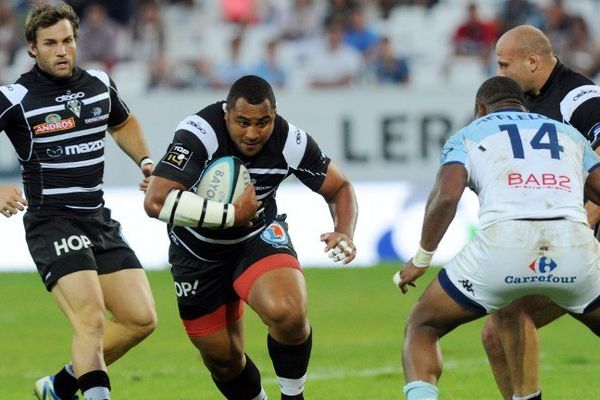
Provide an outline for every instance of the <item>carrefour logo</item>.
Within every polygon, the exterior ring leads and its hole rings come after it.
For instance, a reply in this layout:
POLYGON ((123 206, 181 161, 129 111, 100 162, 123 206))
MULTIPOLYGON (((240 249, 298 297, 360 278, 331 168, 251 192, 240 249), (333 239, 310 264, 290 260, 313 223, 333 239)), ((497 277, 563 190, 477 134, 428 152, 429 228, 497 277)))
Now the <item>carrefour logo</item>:
POLYGON ((527 267, 537 275, 520 276, 508 275, 503 279, 506 284, 529 284, 533 283, 556 284, 573 284, 577 278, 576 276, 564 276, 556 275, 552 273, 558 266, 558 265, 551 257, 542 256, 536 259, 527 267))
POLYGON ((550 258, 545 256, 543 256, 538 259, 534 260, 529 266, 530 269, 535 272, 544 273, 553 271, 557 266, 556 262, 550 258))

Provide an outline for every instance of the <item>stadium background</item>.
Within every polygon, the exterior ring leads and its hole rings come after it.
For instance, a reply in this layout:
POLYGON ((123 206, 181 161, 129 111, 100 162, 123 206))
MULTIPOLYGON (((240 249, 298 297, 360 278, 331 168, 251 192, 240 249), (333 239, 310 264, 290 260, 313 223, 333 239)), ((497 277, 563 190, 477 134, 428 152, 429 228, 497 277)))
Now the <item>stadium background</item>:
MULTIPOLYGON (((469 0, 409 1, 362 1, 370 30, 388 38, 393 54, 408 66, 408 78, 393 82, 377 77, 370 55, 362 56, 360 65, 343 84, 317 88, 311 82, 315 73, 310 57, 313 52, 327 65, 328 53, 317 54, 318 43, 328 37, 322 22, 335 4, 342 13, 352 1, 313 0, 319 24, 303 38, 277 40, 277 61, 286 79, 275 88, 280 114, 315 137, 324 151, 340 164, 356 186, 360 210, 356 236, 358 258, 354 264, 369 269, 307 269, 313 325, 318 333, 307 392, 311 399, 397 399, 402 381, 399 360, 403 321, 423 285, 405 299, 391 286, 390 277, 400 260, 410 257, 416 248, 424 205, 438 166, 439 150, 445 138, 471 120, 474 92, 483 80, 495 72, 489 39, 470 54, 459 54, 453 32, 465 21, 469 0), (387 18, 382 10, 385 4, 393 5, 387 18)), ((140 119, 155 160, 163 154, 179 121, 209 103, 225 98, 228 82, 240 73, 257 73, 267 44, 289 26, 293 0, 257 0, 256 18, 244 27, 223 12, 227 4, 247 2, 207 0, 157 2, 162 29, 146 29, 134 40, 134 24, 144 0, 105 1, 99 1, 110 10, 119 7, 129 15, 105 25, 118 33, 110 43, 98 33, 113 55, 106 59, 81 61, 87 67, 108 68, 128 105, 140 119), (233 40, 243 41, 239 63, 229 60, 233 40), (155 48, 162 31, 165 45, 155 48)), ((111 369, 119 398, 184 399, 217 397, 210 380, 179 327, 166 260, 167 239, 163 224, 146 217, 142 209, 142 194, 136 190, 140 172, 107 138, 105 188, 107 204, 122 223, 125 235, 146 266, 159 271, 149 273, 162 321, 156 333, 111 369)), ((54 370, 68 351, 68 328, 40 283, 26 246, 20 215, 0 222, 0 272, 0 313, 0 399, 26 398, 35 378, 54 370)), ((514 15, 507 21, 504 11, 527 5, 526 20, 551 33, 562 61, 593 76, 600 37, 592 19, 600 10, 600 0, 564 0, 561 5, 569 19, 582 15, 589 28, 588 43, 575 55, 564 49, 575 48, 556 0, 475 0, 480 20, 501 30, 502 23, 519 23, 514 15)), ((586 347, 594 337, 566 318, 542 332, 542 385, 557 399, 594 398, 595 394, 586 384, 597 375, 600 355, 586 347)), ((444 399, 498 398, 479 341, 480 323, 474 323, 443 340, 449 378, 444 380, 444 399)), ((330 229, 328 210, 319 197, 292 180, 282 186, 278 195, 280 210, 289 214, 292 237, 305 267, 333 267, 322 250, 319 234, 330 229)), ((438 265, 450 257, 470 238, 477 223, 477 198, 466 192, 455 221, 434 260, 438 265)), ((248 324, 248 348, 264 374, 268 391, 273 397, 276 385, 264 347, 264 329, 251 313, 247 313, 252 322, 248 324)), ((18 40, 0 58, 0 81, 9 84, 32 65, 18 40)), ((31 1, 0 1, 0 48, 12 29, 17 30, 31 1), (16 25, 6 29, 7 12, 16 25)), ((19 167, 5 135, 0 135, 0 183, 20 182, 19 167)), ((79 52, 87 47, 83 36, 79 42, 79 52)), ((72 1, 78 7, 93 2, 72 1)))

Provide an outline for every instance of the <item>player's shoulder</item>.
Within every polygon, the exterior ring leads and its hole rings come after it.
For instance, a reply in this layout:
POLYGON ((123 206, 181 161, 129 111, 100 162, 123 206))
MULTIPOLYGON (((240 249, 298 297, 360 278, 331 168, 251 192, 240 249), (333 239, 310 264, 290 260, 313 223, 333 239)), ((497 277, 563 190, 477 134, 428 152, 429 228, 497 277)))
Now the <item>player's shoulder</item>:
POLYGON ((111 85, 111 81, 110 77, 107 72, 104 71, 99 69, 86 69, 81 71, 84 75, 84 76, 94 78, 100 80, 104 85, 109 86, 111 85))
POLYGON ((20 103, 27 94, 28 90, 23 84, 19 83, 15 83, 13 84, 9 84, 0 86, 0 92, 6 99, 12 105, 20 103))

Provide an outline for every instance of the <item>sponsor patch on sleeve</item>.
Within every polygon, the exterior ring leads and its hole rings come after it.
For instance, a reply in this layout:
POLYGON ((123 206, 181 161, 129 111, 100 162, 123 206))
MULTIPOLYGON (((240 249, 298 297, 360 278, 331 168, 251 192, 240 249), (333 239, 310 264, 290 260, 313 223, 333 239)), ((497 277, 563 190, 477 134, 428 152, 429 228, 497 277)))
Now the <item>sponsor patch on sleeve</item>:
POLYGON ((590 141, 590 143, 594 149, 600 145, 600 122, 599 122, 590 129, 588 140, 590 141))
POLYGON ((162 162, 170 165, 178 169, 182 170, 184 169, 192 154, 192 151, 187 148, 184 144, 178 143, 174 143, 169 150, 163 159, 162 162))

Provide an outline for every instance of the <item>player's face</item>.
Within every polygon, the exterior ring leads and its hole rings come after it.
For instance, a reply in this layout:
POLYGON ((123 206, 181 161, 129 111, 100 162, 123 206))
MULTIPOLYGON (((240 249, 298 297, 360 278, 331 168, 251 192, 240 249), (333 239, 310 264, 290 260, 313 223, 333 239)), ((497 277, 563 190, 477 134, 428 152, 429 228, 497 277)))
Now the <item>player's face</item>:
POLYGON ((254 156, 258 154, 270 137, 273 131, 276 113, 268 99, 257 105, 252 105, 243 98, 239 98, 234 106, 231 110, 225 112, 225 118, 226 124, 230 137, 240 152, 247 156, 254 156))
POLYGON ((37 38, 35 43, 28 43, 28 49, 35 57, 37 65, 45 72, 57 78, 66 78, 72 76, 76 55, 76 43, 72 25, 68 20, 64 19, 51 26, 46 28, 42 28, 37 31, 37 38))
POLYGON ((529 90, 530 72, 528 66, 527 59, 519 55, 518 52, 511 48, 510 43, 506 43, 500 40, 496 48, 497 72, 497 76, 504 76, 515 80, 522 88, 525 92, 529 90))

